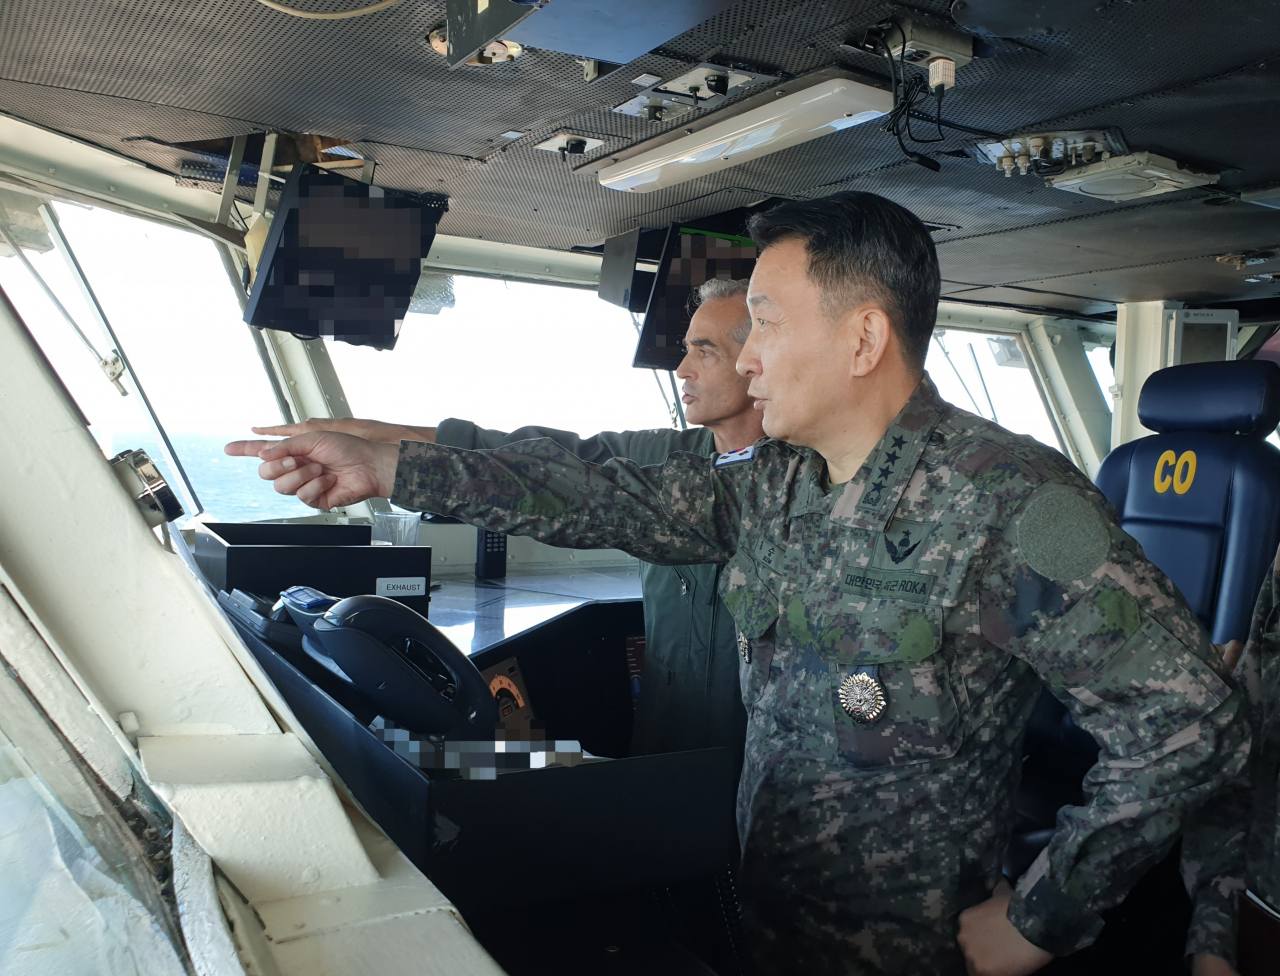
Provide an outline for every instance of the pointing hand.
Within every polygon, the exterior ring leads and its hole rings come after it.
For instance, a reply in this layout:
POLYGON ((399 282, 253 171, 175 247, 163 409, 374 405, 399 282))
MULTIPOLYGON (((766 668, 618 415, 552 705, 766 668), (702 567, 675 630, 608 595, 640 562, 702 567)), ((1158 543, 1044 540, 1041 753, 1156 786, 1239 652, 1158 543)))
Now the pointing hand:
POLYGON ((344 434, 331 432, 313 432, 279 441, 240 441, 227 444, 224 452, 233 456, 258 456, 262 461, 258 472, 260 477, 273 482, 276 492, 296 496, 307 505, 321 509, 345 506, 373 497, 389 497, 393 490, 399 447, 344 434))

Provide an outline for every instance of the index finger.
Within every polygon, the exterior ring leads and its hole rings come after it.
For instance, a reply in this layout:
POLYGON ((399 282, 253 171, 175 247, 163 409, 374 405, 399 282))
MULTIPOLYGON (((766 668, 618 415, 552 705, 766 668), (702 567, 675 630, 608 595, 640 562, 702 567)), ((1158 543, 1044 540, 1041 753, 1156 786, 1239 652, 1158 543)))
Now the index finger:
POLYGON ((275 444, 280 443, 279 441, 256 440, 242 440, 228 443, 224 446, 224 453, 233 456, 250 456, 257 457, 262 451, 275 444))
POLYGON ((285 437, 292 436, 306 432, 303 424, 299 423, 293 423, 270 426, 264 426, 260 427, 256 426, 251 428, 254 433, 263 435, 285 437))
POLYGON ((262 441, 245 443, 262 445, 257 455, 264 461, 276 460, 291 456, 295 457, 307 455, 322 438, 338 436, 331 433, 321 432, 310 432, 277 441, 262 441))

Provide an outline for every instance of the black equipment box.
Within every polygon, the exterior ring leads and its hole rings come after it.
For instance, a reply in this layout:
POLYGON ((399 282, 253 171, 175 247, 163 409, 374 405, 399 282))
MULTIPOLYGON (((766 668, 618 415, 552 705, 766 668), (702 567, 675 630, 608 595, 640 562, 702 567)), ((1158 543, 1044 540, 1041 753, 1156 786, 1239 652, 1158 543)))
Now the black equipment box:
POLYGON ((368 594, 392 597, 425 617, 428 613, 431 569, 430 546, 371 546, 371 526, 282 523, 213 523, 196 525, 194 559, 213 589, 229 592, 236 589, 271 598, 293 585, 308 585, 337 598, 368 594))

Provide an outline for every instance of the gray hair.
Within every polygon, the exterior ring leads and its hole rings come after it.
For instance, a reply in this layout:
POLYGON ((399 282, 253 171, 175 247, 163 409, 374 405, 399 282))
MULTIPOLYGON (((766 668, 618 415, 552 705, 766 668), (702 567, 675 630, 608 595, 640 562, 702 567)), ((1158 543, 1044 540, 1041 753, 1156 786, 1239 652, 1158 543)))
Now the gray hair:
MULTIPOLYGON (((696 305, 700 306, 710 300, 734 298, 741 298, 745 301, 750 279, 733 279, 711 278, 701 284, 696 292, 696 305)), ((742 323, 732 331, 731 338, 740 345, 745 344, 751 332, 752 325, 751 314, 747 312, 742 323)))

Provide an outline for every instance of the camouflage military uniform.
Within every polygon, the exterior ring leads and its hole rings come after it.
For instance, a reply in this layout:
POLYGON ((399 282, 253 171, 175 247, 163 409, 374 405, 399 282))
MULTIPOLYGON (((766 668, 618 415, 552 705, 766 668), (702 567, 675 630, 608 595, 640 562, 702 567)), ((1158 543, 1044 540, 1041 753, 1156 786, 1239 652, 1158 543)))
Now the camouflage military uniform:
POLYGON ((1246 775, 1196 813, 1184 839, 1182 870, 1195 906, 1187 947, 1188 954, 1211 953, 1235 962, 1238 900, 1247 887, 1274 908, 1280 909, 1280 553, 1271 576, 1261 589, 1256 603, 1248 641, 1234 674, 1247 699, 1254 741, 1246 775))
MULTIPOLYGON (((946 404, 926 377, 852 481, 824 490, 825 461, 812 451, 764 439, 751 451, 709 459, 677 454, 647 469, 620 460, 588 465, 546 440, 525 441, 501 451, 462 452, 425 444, 402 444, 393 501, 569 547, 616 546, 652 562, 729 561, 721 590, 739 626, 748 732, 738 807, 744 897, 759 964, 766 971, 818 973, 947 973, 964 971, 955 941, 958 912, 986 898, 998 879, 1019 775, 1023 726, 1045 681, 1103 747, 1089 778, 1090 806, 1060 812, 1058 835, 1020 882, 1009 916, 1026 938, 1057 955, 1089 944, 1103 926, 1099 915, 1173 844, 1187 810, 1236 772, 1247 754, 1247 733, 1205 633, 1170 582, 1143 558, 1094 487, 1058 453, 946 404), (840 701, 852 682, 888 700, 873 722, 856 722, 840 701)), ((875 701, 862 697, 863 718, 877 711, 875 701)))

